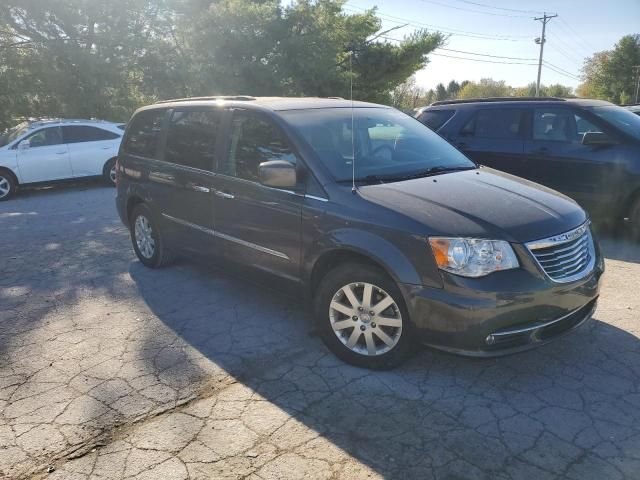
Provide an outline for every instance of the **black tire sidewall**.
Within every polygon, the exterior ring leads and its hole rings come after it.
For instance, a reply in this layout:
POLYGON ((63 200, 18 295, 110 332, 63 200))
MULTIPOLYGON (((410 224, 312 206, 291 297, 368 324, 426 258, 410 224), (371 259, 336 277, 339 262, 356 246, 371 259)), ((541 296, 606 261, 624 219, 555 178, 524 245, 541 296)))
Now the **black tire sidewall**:
POLYGON ((150 208, 145 204, 138 204, 133 208, 130 219, 130 234, 133 247, 137 257, 146 266, 152 268, 157 268, 161 266, 162 252, 164 245, 162 241, 162 236, 159 229, 158 224, 150 208), (151 235, 155 243, 154 253, 151 258, 146 258, 140 251, 137 244, 135 236, 135 225, 136 219, 141 215, 147 218, 151 225, 152 233, 151 235))
POLYGON ((110 176, 110 172, 116 162, 116 158, 112 158, 106 162, 104 167, 103 168, 103 177, 106 182, 110 185, 115 187, 116 186, 115 182, 111 180, 110 176))
POLYGON ((640 241, 640 195, 633 202, 629 211, 630 215, 630 230, 633 240, 640 241))
POLYGON ((15 177, 10 173, 4 170, 0 171, 0 176, 4 178, 8 181, 10 188, 9 193, 3 197, 0 198, 0 201, 5 201, 10 199, 15 194, 17 187, 17 183, 15 177))
POLYGON ((411 330, 412 326, 404 300, 400 291, 395 282, 384 272, 377 268, 364 264, 354 263, 338 267, 328 273, 321 281, 315 293, 314 304, 314 315, 317 329, 324 343, 337 357, 346 362, 360 367, 378 370, 394 368, 411 356, 415 350, 415 344, 411 330), (386 353, 376 356, 365 356, 352 351, 342 344, 333 331, 329 317, 329 305, 336 292, 346 284, 361 282, 370 283, 386 291, 394 300, 400 309, 402 316, 403 325, 400 339, 393 349, 386 353))

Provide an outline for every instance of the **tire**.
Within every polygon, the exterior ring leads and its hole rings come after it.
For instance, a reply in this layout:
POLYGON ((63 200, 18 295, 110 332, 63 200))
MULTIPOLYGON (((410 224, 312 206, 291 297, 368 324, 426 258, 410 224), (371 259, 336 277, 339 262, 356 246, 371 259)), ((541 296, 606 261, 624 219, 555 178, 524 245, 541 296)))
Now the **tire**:
POLYGON ((106 162, 103 168, 103 175, 102 173, 103 178, 106 183, 115 187, 116 185, 115 171, 116 163, 116 158, 112 158, 106 162))
POLYGON ((130 228, 131 238, 134 250, 139 260, 146 266, 150 268, 159 268, 170 264, 173 259, 173 255, 167 248, 166 243, 159 228, 158 224, 150 208, 146 204, 142 203, 135 206, 132 211, 130 219, 130 228))
POLYGON ((17 189, 17 181, 14 175, 9 170, 0 169, 0 201, 8 200, 14 195, 17 189))
POLYGON ((638 196, 633 202, 629 210, 630 232, 633 240, 640 241, 640 196, 638 196))
POLYGON ((350 364, 366 368, 380 370, 393 368, 408 359, 415 351, 412 328, 407 309, 396 283, 385 273, 376 267, 359 263, 350 263, 331 270, 321 281, 315 293, 314 314, 317 328, 325 344, 337 357, 350 364), (346 292, 349 287, 362 311, 352 305, 346 292), (372 301, 366 302, 367 289, 370 284, 372 301), (383 306, 387 302, 392 302, 388 307, 383 306), (376 307, 384 309, 377 312, 376 307), (373 350, 369 347, 373 341, 373 350))

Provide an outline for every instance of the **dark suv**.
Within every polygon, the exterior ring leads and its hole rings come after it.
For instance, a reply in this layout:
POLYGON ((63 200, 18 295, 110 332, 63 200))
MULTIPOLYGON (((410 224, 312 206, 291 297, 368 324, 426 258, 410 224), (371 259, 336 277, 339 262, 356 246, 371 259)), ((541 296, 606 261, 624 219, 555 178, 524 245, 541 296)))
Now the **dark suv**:
POLYGON ((594 100, 549 98, 521 99, 515 97, 475 100, 441 101, 420 110, 416 115, 419 120, 437 132, 476 162, 528 179, 562 192, 578 201, 594 218, 606 220, 629 219, 636 234, 640 239, 640 118, 628 110, 603 101, 594 100))
POLYGON ((554 338, 589 319, 597 301, 603 262, 584 211, 575 202, 555 192, 490 168, 481 168, 416 120, 389 107, 335 99, 221 97, 163 102, 138 110, 129 122, 119 154, 117 208, 123 222, 130 228, 134 251, 142 263, 153 268, 165 265, 176 251, 195 251, 240 266, 249 266, 286 279, 299 286, 313 310, 316 326, 329 349, 346 361, 371 368, 389 368, 408 356, 417 342, 469 355, 495 355, 519 350, 554 338))

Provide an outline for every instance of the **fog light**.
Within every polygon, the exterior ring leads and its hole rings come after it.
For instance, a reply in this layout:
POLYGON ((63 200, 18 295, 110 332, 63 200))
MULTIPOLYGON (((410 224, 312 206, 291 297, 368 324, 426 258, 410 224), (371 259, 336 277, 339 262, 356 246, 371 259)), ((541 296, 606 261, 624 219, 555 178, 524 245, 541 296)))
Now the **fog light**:
POLYGON ((493 345, 495 342, 495 337, 492 335, 488 335, 485 339, 486 344, 491 345, 493 345))

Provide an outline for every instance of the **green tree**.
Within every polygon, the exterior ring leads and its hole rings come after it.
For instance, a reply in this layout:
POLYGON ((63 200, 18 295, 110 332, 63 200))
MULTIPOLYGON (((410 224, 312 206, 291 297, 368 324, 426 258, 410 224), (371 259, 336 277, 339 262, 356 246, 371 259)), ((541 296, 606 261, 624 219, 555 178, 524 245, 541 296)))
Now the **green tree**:
POLYGON ((451 80, 448 85, 447 88, 447 95, 449 99, 456 99, 459 92, 461 87, 460 86, 455 80, 451 80))
POLYGON ((343 11, 344 0, 296 0, 286 5, 276 0, 59 0, 6 0, 0 6, 0 96, 3 108, 0 112, 0 130, 18 117, 57 115, 126 119, 135 107, 158 99, 194 95, 222 94, 348 96, 352 80, 355 98, 390 103, 392 91, 428 62, 428 54, 442 44, 444 37, 436 32, 416 31, 400 42, 387 41, 381 34, 381 23, 374 8, 362 14, 348 14, 343 11))
POLYGON ((640 34, 625 35, 615 46, 613 50, 609 51, 598 52, 585 60, 582 72, 583 83, 578 87, 577 92, 580 96, 605 99, 617 103, 623 103, 635 93, 635 77, 633 67, 640 64, 640 34))
POLYGON ((445 87, 442 83, 439 83, 436 87, 435 94, 436 92, 436 101, 439 101, 447 99, 448 97, 447 91, 445 87))
POLYGON ((459 91, 458 98, 462 99, 496 97, 503 97, 512 95, 512 88, 505 83, 505 81, 497 81, 490 78, 485 78, 477 82, 470 81, 459 91))

